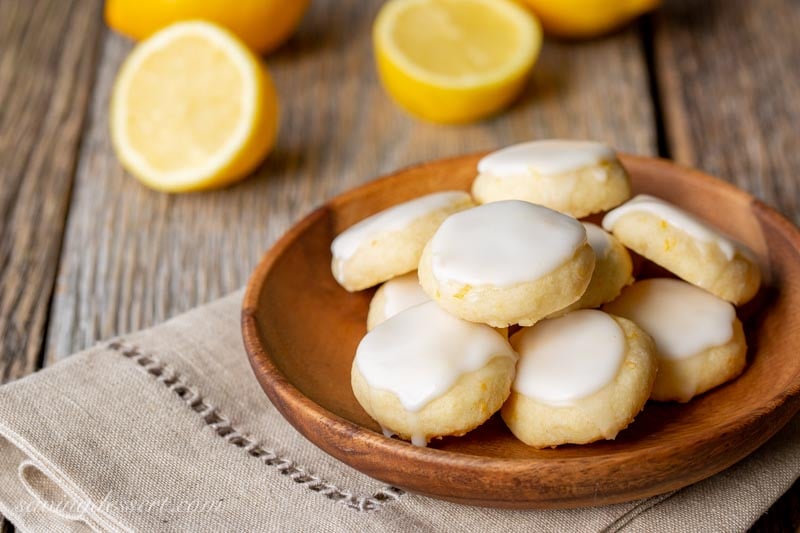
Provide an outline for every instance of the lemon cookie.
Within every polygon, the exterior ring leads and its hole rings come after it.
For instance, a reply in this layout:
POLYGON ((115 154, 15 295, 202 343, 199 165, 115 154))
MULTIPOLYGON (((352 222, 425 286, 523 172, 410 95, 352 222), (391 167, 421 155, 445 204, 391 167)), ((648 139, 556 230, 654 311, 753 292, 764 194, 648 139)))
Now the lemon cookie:
POLYGON ((472 192, 478 204, 502 200, 517 199, 543 205, 579 218, 615 207, 629 198, 631 194, 630 179, 626 171, 619 161, 614 150, 603 143, 587 141, 543 140, 513 145, 487 155, 478 164, 478 175, 473 184, 472 192))
POLYGON ((416 271, 391 279, 380 286, 371 300, 367 320, 367 331, 371 330, 381 323, 404 310, 424 302, 430 299, 420 285, 416 271))
POLYGON ((627 250, 617 239, 593 223, 583 223, 587 233, 588 241, 596 257, 595 268, 589 285, 579 300, 566 308, 554 313, 553 316, 559 316, 576 309, 595 308, 616 298, 624 287, 633 282, 632 272, 633 268, 631 257, 627 250))
POLYGON ((513 378, 517 356, 506 339, 491 327, 461 320, 447 313, 435 303, 429 301, 403 311, 378 326, 366 335, 358 346, 351 372, 352 387, 356 398, 366 412, 382 426, 386 435, 395 434, 421 447, 433 438, 450 435, 459 436, 480 425, 499 409, 508 396, 513 378))
POLYGON ((331 246, 333 276, 344 288, 351 292, 367 288, 416 269, 422 249, 441 223, 448 215, 474 205, 469 194, 461 191, 447 191, 430 194, 386 209, 350 227, 334 239, 331 246))
POLYGON ((644 406, 651 392, 657 371, 653 340, 631 321, 609 315, 597 310, 578 310, 558 318, 545 320, 514 335, 511 342, 520 357, 510 397, 501 410, 503 419, 517 438, 535 448, 552 447, 568 443, 583 444, 605 439, 614 439, 618 433, 629 425, 644 406))
POLYGON ((626 246, 685 280, 737 305, 748 301, 758 292, 761 276, 753 255, 747 248, 693 215, 667 202, 649 195, 640 195, 605 215, 602 226, 613 234, 626 246))
POLYGON ((657 278, 640 281, 625 289, 618 299, 604 307, 608 312, 631 319, 654 338, 659 362, 659 373, 652 394, 654 400, 687 402, 695 396, 738 376, 745 366, 747 348, 742 326, 731 304, 697 287, 676 279, 657 278))
POLYGON ((439 228, 424 249, 419 267, 419 278, 424 291, 449 312, 466 320, 502 327, 514 324, 528 325, 578 300, 589 285, 595 261, 595 255, 588 243, 584 227, 575 219, 545 207, 518 200, 509 200, 486 204, 451 215, 439 228))

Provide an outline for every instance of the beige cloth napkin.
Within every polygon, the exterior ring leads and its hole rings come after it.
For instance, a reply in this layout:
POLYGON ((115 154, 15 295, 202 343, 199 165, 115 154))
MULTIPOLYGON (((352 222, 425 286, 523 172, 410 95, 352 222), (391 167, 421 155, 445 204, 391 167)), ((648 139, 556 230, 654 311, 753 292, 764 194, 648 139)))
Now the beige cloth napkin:
POLYGON ((646 531, 733 531, 747 529, 800 475, 800 419, 796 418, 782 432, 742 463, 710 479, 668 495, 613 506, 557 511, 512 511, 461 506, 406 493, 357 472, 316 449, 281 418, 260 389, 249 368, 240 338, 239 315, 241 292, 152 328, 87 350, 51 368, 0 388, 0 511, 22 531, 392 531, 561 531, 565 530, 646 531))

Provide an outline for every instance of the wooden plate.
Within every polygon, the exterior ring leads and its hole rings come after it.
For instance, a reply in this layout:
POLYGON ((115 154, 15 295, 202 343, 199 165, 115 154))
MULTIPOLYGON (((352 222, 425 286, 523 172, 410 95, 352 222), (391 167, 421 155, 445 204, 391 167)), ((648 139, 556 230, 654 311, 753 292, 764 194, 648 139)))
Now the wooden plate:
POLYGON ((413 492, 466 504, 516 508, 559 508, 611 504, 675 490, 715 474, 747 456, 779 430, 800 409, 800 231, 773 210, 737 188, 699 172, 652 158, 625 156, 622 161, 631 173, 635 191, 654 194, 695 212, 750 246, 759 256, 765 275, 765 286, 755 301, 738 311, 746 325, 749 344, 748 367, 741 377, 684 405, 651 403, 615 441, 543 450, 533 450, 515 439, 497 416, 464 437, 439 440, 426 449, 385 437, 357 403, 350 388, 350 369, 356 346, 364 334, 368 304, 374 291, 350 294, 338 286, 330 274, 330 243, 334 236, 360 219, 392 205, 440 189, 469 189, 480 154, 429 163, 406 169, 339 196, 293 227, 263 258, 249 282, 242 314, 244 342, 255 374, 274 405, 293 426, 324 451, 368 475, 413 492))

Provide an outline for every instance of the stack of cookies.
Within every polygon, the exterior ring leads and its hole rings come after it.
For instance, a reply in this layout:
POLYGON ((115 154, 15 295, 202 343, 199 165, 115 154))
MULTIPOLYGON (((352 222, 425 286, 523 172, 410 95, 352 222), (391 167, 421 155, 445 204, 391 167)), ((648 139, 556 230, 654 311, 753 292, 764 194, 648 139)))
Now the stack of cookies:
POLYGON ((548 140, 519 144, 494 152, 480 160, 471 195, 462 191, 442 191, 399 204, 359 222, 336 237, 331 246, 333 277, 349 292, 380 285, 371 302, 367 322, 368 332, 359 345, 352 365, 352 387, 357 400, 385 431, 422 447, 435 437, 460 436, 480 425, 498 411, 516 437, 537 448, 615 438, 644 407, 648 400, 684 402, 739 375, 745 366, 746 342, 734 306, 750 300, 758 290, 761 277, 752 252, 700 219, 658 198, 642 195, 631 199, 630 177, 612 149, 600 142, 548 140), (630 249, 677 276, 634 281, 630 249), (578 219, 606 212, 600 227, 578 219))

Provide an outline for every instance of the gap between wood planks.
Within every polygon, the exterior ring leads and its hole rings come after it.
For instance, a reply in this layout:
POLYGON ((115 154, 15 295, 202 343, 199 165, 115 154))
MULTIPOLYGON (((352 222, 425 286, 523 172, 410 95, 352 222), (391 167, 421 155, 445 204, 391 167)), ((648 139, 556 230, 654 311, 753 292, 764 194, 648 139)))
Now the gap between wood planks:
MULTIPOLYGON (((42 369, 45 365, 45 359, 47 351, 47 343, 51 322, 51 314, 56 296, 55 286, 56 276, 54 274, 50 290, 50 294, 47 301, 46 312, 46 318, 42 330, 42 339, 36 361, 35 366, 36 370, 42 369)), ((109 30, 104 26, 99 32, 93 49, 93 70, 91 75, 90 88, 90 94, 94 89, 98 73, 99 67, 100 46, 103 41, 105 35, 109 30)), ((81 153, 86 136, 86 128, 81 128, 81 132, 79 136, 75 149, 76 156, 74 160, 70 171, 71 181, 66 200, 68 206, 70 206, 74 189, 73 185, 78 163, 78 155, 81 153)), ((66 223, 70 210, 68 208, 64 215, 64 222, 62 226, 64 233, 57 248, 57 261, 60 262, 65 243, 66 223)), ((89 98, 86 103, 84 115, 88 109, 89 98)))
POLYGON ((648 14, 641 17, 638 22, 638 29, 648 77, 648 86, 651 98, 658 156, 669 159, 671 157, 671 150, 667 134, 665 121, 663 113, 661 89, 659 84, 657 62, 655 50, 655 34, 654 15, 648 14))

